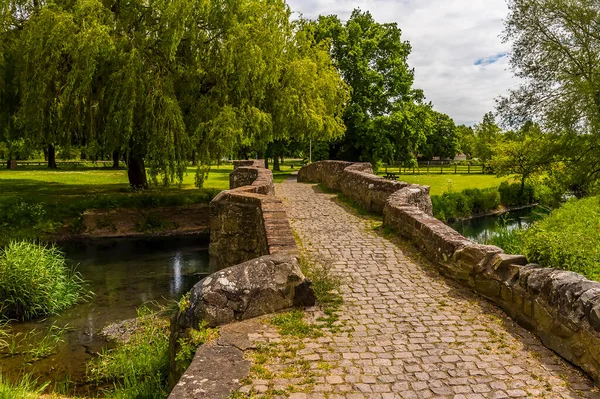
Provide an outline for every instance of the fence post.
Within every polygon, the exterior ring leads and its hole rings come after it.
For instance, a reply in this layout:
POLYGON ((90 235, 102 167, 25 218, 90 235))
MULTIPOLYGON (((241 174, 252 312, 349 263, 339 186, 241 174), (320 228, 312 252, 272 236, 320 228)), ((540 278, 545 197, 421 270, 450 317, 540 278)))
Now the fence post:
POLYGON ((470 174, 470 164, 468 164, 468 174, 470 174))
POLYGON ((455 164, 455 173, 453 174, 457 174, 457 164, 455 164))
POLYGON ((443 174, 443 161, 440 165, 440 174, 443 174))

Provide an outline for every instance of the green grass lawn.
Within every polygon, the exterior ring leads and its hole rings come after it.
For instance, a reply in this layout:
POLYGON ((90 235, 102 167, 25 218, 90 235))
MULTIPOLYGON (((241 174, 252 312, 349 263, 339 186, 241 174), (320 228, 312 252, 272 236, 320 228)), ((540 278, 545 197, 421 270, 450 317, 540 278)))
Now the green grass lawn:
MULTIPOLYGON (((189 167, 182 183, 174 184, 169 187, 153 187, 149 190, 138 192, 130 191, 126 170, 115 170, 107 168, 88 168, 65 166, 57 170, 51 170, 41 167, 25 167, 14 170, 0 169, 0 246, 13 239, 36 238, 67 229, 72 232, 78 232, 81 227, 81 215, 85 210, 94 208, 107 209, 123 207, 145 208, 163 206, 188 205, 199 203, 207 203, 219 192, 229 188, 229 175, 233 169, 232 164, 214 165, 202 190, 194 187, 195 167, 189 167)), ((292 170, 290 164, 283 164, 281 172, 274 172, 274 180, 279 183, 287 178, 292 170)))
POLYGON ((415 174, 405 174, 398 176, 398 180, 410 183, 430 186, 430 191, 431 195, 440 195, 447 191, 454 192, 459 192, 465 189, 474 188, 484 189, 482 188, 498 187, 504 181, 511 179, 507 177, 499 178, 494 175, 474 174, 423 174, 419 175, 415 174))
MULTIPOLYGON (((84 169, 71 167, 57 170, 50 170, 43 168, 31 168, 25 167, 14 170, 0 169, 0 196, 10 194, 40 194, 63 195, 80 195, 102 193, 121 193, 129 188, 126 170, 115 170, 107 168, 84 169)), ((233 166, 229 164, 213 165, 203 188, 224 190, 229 188, 229 175, 233 170, 233 166)), ((181 185, 177 183, 171 186, 169 190, 194 189, 195 167, 188 167, 181 185)), ((287 178, 293 170, 289 164, 283 164, 280 172, 273 172, 275 183, 281 182, 287 178)))

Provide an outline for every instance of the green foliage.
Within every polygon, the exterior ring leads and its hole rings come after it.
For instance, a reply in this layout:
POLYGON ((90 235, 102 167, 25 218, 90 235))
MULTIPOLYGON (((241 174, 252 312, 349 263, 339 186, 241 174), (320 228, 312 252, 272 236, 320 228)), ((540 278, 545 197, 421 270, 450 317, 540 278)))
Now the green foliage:
POLYGON ((535 188, 531 185, 527 184, 523 186, 518 183, 513 183, 503 182, 498 188, 500 195, 502 204, 509 207, 520 206, 531 204, 536 201, 535 188))
POLYGON ((459 148, 462 153, 466 155, 469 160, 473 157, 475 137, 474 133, 473 128, 463 125, 461 125, 456 127, 456 133, 458 141, 459 148))
MULTIPOLYGON (((217 338, 219 334, 218 328, 209 328, 205 321, 201 321, 197 329, 190 329, 187 333, 186 337, 179 339, 179 349, 175 356, 175 360, 183 371, 189 366, 198 347, 217 338)), ((182 307, 181 302, 179 308, 181 312, 182 307)))
POLYGON ((493 157, 496 144, 500 137, 502 131, 498 126, 495 121, 494 115, 490 112, 485 114, 481 123, 474 126, 474 139, 472 146, 473 157, 477 158, 481 162, 487 165, 493 157))
POLYGON ((5 248, 0 251, 0 316, 6 318, 12 318, 24 320, 59 312, 73 305, 82 297, 82 280, 79 273, 67 266, 64 255, 55 247, 48 247, 34 243, 13 241, 5 248))
POLYGON ((293 310, 293 311, 282 313, 271 318, 270 323, 278 327, 279 333, 282 335, 287 335, 299 338, 305 338, 310 337, 314 338, 322 336, 322 332, 317 329, 314 325, 306 323, 304 320, 304 310, 293 310))
POLYGON ((10 383, 0 375, 0 399, 13 399, 17 398, 22 399, 39 399, 42 393, 50 383, 48 382, 39 386, 36 380, 29 375, 26 375, 21 378, 18 383, 10 383))
POLYGON ((538 263, 544 266, 574 271, 582 274, 591 280, 600 280, 600 197, 591 197, 586 199, 570 201, 560 208, 552 212, 550 216, 534 224, 526 231, 521 236, 523 242, 522 247, 523 254, 527 257, 529 261, 538 263))
POLYGON ((511 134, 505 134, 503 138, 494 148, 494 154, 490 163, 495 172, 500 176, 516 175, 520 177, 521 183, 521 190, 524 191, 526 180, 542 171, 549 166, 551 157, 547 150, 549 141, 548 136, 543 134, 539 126, 531 122, 527 122, 518 132, 511 134))
POLYGON ((204 163, 228 155, 241 146, 263 149, 273 140, 316 137, 325 139, 339 137, 345 130, 340 115, 349 94, 330 58, 326 46, 317 44, 302 26, 304 22, 291 21, 291 13, 284 1, 234 0, 185 0, 138 2, 107 2, 84 0, 26 3, 10 0, 2 8, 0 63, 0 134, 10 142, 23 137, 28 146, 53 152, 54 146, 60 146, 65 153, 73 146, 85 148, 96 154, 127 153, 130 183, 133 188, 147 188, 145 164, 149 167, 150 182, 166 184, 182 180, 189 159, 204 163))
POLYGON ((505 224, 504 224, 484 244, 494 245, 503 249, 505 253, 512 254, 523 254, 523 237, 526 233, 526 229, 515 228, 511 229, 505 224))
POLYGON ((210 170, 210 166, 208 165, 201 165, 203 166, 198 166, 196 171, 195 178, 195 186, 198 188, 203 188, 206 180, 207 180, 210 170))
POLYGON ((554 165, 558 170, 554 171, 564 187, 578 196, 588 195, 598 189, 600 177, 600 159, 598 150, 600 142, 600 100, 597 77, 600 72, 600 63, 589 61, 600 59, 600 37, 597 33, 597 23, 600 18, 600 7, 595 0, 509 0, 508 4, 509 14, 505 23, 504 41, 511 43, 510 66, 521 83, 498 102, 498 110, 507 125, 520 126, 530 119, 538 120, 544 130, 552 135, 552 147, 550 151, 554 165))
POLYGON ((431 117, 433 120, 433 128, 426 131, 425 143, 419 147, 419 152, 422 157, 428 159, 437 156, 444 158, 454 158, 460 150, 459 135, 459 131, 454 122, 449 116, 432 110, 431 117))
POLYGON ((500 205, 501 201, 501 197, 498 189, 492 188, 487 189, 466 189, 460 192, 447 192, 439 196, 432 196, 431 198, 435 217, 443 221, 450 221, 462 218, 467 218, 479 214, 484 214, 497 209, 500 205))
POLYGON ((140 307, 138 311, 138 328, 127 342, 119 343, 116 348, 104 351, 98 358, 92 360, 88 365, 88 375, 91 380, 97 382, 110 382, 115 384, 115 388, 110 397, 124 399, 146 398, 151 399, 165 399, 168 395, 167 382, 169 366, 169 319, 159 312, 153 311, 146 307, 140 307))
POLYGON ((344 24, 336 15, 323 16, 307 26, 319 43, 324 43, 331 48, 331 55, 344 80, 351 88, 351 98, 343 114, 343 120, 347 128, 344 138, 334 145, 338 158, 356 161, 360 160, 376 163, 383 161, 411 162, 414 158, 416 146, 425 141, 425 129, 431 129, 430 106, 422 103, 423 96, 421 91, 413 89, 414 73, 409 67, 407 61, 411 48, 409 43, 401 40, 401 31, 395 23, 383 24, 377 23, 369 12, 362 12, 357 8, 344 24))

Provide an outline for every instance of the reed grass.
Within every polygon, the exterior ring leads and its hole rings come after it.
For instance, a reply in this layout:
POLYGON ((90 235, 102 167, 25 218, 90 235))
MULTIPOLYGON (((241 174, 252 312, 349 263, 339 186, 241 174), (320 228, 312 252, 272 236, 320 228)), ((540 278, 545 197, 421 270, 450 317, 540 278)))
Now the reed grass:
POLYGON ((149 399, 163 399, 168 396, 169 342, 169 318, 160 312, 154 311, 145 306, 138 309, 138 328, 127 342, 120 342, 115 349, 106 350, 97 358, 92 360, 88 365, 88 376, 91 381, 98 383, 108 382, 113 383, 114 388, 107 397, 122 399, 144 398, 149 399))
POLYGON ((25 320, 49 314, 56 314, 78 302, 85 294, 83 288, 83 281, 79 273, 72 268, 68 267, 64 254, 53 246, 48 246, 26 241, 13 241, 5 248, 0 250, 0 318, 9 319, 25 320))

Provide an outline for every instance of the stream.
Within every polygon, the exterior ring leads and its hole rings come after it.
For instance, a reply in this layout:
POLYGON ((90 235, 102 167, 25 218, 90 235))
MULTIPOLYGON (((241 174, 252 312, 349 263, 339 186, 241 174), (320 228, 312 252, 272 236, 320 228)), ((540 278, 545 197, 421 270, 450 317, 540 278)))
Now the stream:
POLYGON ((464 236, 478 243, 485 243, 503 228, 507 228, 509 231, 520 228, 526 228, 534 221, 540 219, 540 210, 536 207, 531 207, 512 211, 503 214, 480 217, 449 223, 452 228, 464 236))
POLYGON ((10 355, 7 348, 0 353, 0 367, 3 377, 12 380, 17 380, 25 373, 30 374, 40 382, 55 381, 74 387, 86 385, 86 364, 95 354, 112 345, 99 332, 108 324, 135 317, 137 308, 141 305, 153 302, 162 305, 177 300, 202 278, 212 272, 209 266, 208 241, 195 237, 170 237, 157 239, 113 240, 60 244, 69 262, 77 267, 88 287, 94 294, 90 299, 71 308, 58 315, 27 322, 12 323, 13 342, 25 347, 29 340, 38 340, 53 326, 60 328, 68 327, 53 354, 35 362, 30 362, 26 354, 10 355), (34 329, 37 334, 32 337, 34 329))

